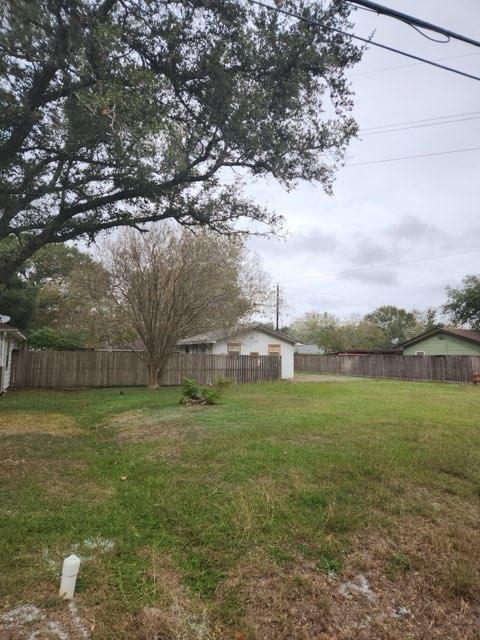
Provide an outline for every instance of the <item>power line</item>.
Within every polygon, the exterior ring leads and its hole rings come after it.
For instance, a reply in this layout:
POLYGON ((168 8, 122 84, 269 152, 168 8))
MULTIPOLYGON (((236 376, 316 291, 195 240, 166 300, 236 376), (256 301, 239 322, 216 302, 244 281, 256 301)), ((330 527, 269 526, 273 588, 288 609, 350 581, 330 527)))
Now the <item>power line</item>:
MULTIPOLYGON (((471 147, 469 148, 457 149, 414 155, 380 159, 376 160, 358 162, 354 163, 346 163, 343 167, 352 167, 386 163, 415 159, 419 159, 438 156, 442 156, 460 153, 480 150, 480 147, 471 147)), ((232 183, 228 182, 228 184, 234 184, 232 183)))
POLYGON ((319 22, 289 11, 265 3, 259 0, 248 0, 249 2, 275 12, 280 13, 299 20, 309 25, 317 27, 321 29, 326 29, 338 33, 342 35, 385 50, 402 55, 404 56, 430 65, 474 80, 480 81, 480 77, 436 62, 422 57, 390 46, 373 40, 332 27, 327 27, 319 22))
POLYGON ((445 36, 449 39, 452 38, 475 46, 480 47, 480 42, 471 38, 434 24, 416 17, 385 6, 369 0, 347 0, 352 4, 361 6, 375 12, 380 15, 384 15, 395 19, 405 23, 415 28, 425 29, 445 36))
POLYGON ((367 165, 385 163, 398 161, 405 160, 447 155, 471 151, 480 150, 480 147, 469 147, 471 148, 457 149, 440 152, 434 152, 430 153, 390 158, 369 161, 354 163, 349 163, 344 166, 346 167, 360 166, 367 165))
POLYGON ((313 275, 279 281, 282 284, 300 281, 338 276, 341 275, 371 270, 381 269, 415 263, 439 259, 449 257, 455 257, 475 253, 479 253, 480 249, 474 249, 461 252, 442 254, 414 259, 376 265, 355 268, 332 273, 320 274, 313 275))
POLYGON ((392 127, 398 127, 406 125, 411 125, 419 123, 429 122, 439 120, 444 120, 448 118, 457 118, 469 116, 475 116, 480 115, 480 111, 473 112, 467 112, 455 114, 451 114, 443 116, 439 116, 427 118, 411 121, 405 121, 365 128, 361 128, 360 131, 363 132, 371 131, 379 129, 384 129, 392 127))
MULTIPOLYGON (((356 76, 393 70, 411 67, 420 65, 420 62, 413 62, 415 63, 410 63, 385 67, 374 69, 362 71, 357 71, 351 74, 351 76, 356 76)), ((448 60, 452 60, 462 58, 476 56, 480 55, 480 53, 474 52, 475 53, 464 54, 452 56, 437 58, 433 59, 434 62, 439 62, 448 60)))
MULTIPOLYGON (((393 128, 363 133, 363 136, 375 135, 408 130, 413 129, 429 127, 462 122, 480 119, 480 116, 476 116, 474 117, 470 117, 458 119, 453 119, 436 122, 433 122, 408 126, 397 128, 393 128)), ((359 133, 362 133, 361 129, 359 133)))
MULTIPOLYGON (((480 150, 480 147, 471 147, 469 148, 448 150, 446 151, 434 152, 423 154, 418 154, 414 155, 389 158, 353 163, 346 163, 343 167, 351 167, 385 163, 414 159, 420 159, 430 157, 447 155, 480 150)), ((225 184, 232 184, 234 182, 224 181, 225 184)))

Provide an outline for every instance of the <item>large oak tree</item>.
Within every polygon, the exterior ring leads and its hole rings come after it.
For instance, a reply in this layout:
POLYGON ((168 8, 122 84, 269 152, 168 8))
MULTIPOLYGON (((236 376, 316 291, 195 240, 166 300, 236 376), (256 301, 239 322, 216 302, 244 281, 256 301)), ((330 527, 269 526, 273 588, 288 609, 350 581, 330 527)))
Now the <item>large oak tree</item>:
POLYGON ((270 175, 289 187, 299 179, 318 181, 329 191, 333 175, 357 126, 350 117, 351 93, 343 71, 360 59, 361 53, 340 30, 348 29, 349 4, 343 0, 281 0, 276 4, 319 21, 321 29, 241 0, 3 0, 0 9, 0 276, 5 281, 40 247, 77 238, 93 238, 98 232, 122 225, 137 226, 150 221, 173 218, 185 225, 206 225, 221 231, 243 217, 271 224, 275 217, 242 197, 236 184, 221 185, 227 171, 239 170, 252 176, 270 175))

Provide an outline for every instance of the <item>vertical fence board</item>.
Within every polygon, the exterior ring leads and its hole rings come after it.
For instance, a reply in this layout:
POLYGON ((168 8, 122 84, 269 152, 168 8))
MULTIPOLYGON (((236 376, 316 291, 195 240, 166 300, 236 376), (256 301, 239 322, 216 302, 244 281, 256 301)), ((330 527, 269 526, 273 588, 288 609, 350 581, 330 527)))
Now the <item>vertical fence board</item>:
MULTIPOLYGON (((147 377, 144 363, 136 353, 130 352, 84 351, 26 351, 14 351, 12 365, 13 369, 12 388, 47 388, 145 386, 147 377)), ((180 385, 184 377, 192 378, 203 384, 212 384, 220 377, 226 377, 236 382, 272 381, 280 379, 281 367, 281 358, 277 356, 229 356, 221 355, 172 353, 162 383, 162 385, 180 385)))
POLYGON ((295 354, 295 372, 312 372, 316 373, 365 377, 448 382, 472 382, 474 373, 480 373, 480 356, 414 356, 368 355, 317 355, 295 354))

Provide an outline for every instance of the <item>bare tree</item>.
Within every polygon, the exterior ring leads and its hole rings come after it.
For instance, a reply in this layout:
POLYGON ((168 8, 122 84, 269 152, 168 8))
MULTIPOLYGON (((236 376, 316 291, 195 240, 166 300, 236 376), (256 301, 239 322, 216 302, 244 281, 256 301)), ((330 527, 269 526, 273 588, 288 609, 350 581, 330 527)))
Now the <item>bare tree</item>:
POLYGON ((188 336, 202 331, 231 326, 254 312, 265 301, 266 279, 254 257, 247 251, 242 238, 223 236, 204 231, 196 234, 165 222, 144 234, 129 230, 124 231, 118 239, 109 245, 109 267, 112 277, 114 295, 119 307, 118 316, 127 327, 132 327, 145 346, 145 351, 139 353, 147 367, 149 388, 154 389, 160 385, 169 357, 173 352, 178 341, 188 336))

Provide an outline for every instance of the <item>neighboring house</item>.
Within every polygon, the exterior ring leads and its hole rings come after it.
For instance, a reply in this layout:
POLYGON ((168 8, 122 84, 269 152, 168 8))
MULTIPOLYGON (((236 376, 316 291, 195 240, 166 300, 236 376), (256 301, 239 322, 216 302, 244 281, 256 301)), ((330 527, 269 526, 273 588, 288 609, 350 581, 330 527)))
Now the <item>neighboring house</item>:
POLYGON ((321 355, 325 353, 324 349, 319 347, 314 344, 302 344, 300 343, 295 346, 295 353, 303 355, 321 355))
POLYGON ((10 385, 11 380, 12 358, 12 353, 13 349, 18 348, 25 340, 25 338, 18 329, 11 327, 6 323, 0 323, 0 393, 4 393, 10 385))
POLYGON ((277 355, 281 356, 281 378, 285 379, 294 378, 294 348, 297 341, 292 337, 259 324, 251 325, 243 325, 229 331, 217 331, 184 339, 178 342, 176 346, 182 351, 188 353, 203 353, 219 355, 277 355))
POLYGON ((405 356, 461 355, 471 356, 474 355, 480 355, 480 332, 470 330, 442 327, 424 333, 398 345, 397 349, 405 356))

